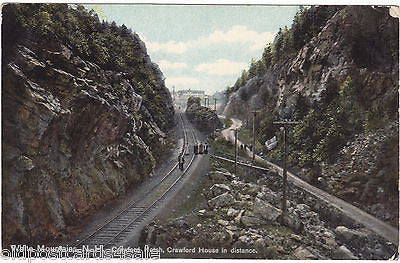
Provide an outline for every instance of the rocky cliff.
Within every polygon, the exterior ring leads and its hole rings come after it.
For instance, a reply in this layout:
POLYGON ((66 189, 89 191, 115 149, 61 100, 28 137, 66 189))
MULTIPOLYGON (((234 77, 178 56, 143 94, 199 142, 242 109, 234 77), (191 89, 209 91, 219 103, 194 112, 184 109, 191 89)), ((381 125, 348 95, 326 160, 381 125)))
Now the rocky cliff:
POLYGON ((219 119, 215 112, 207 107, 201 105, 200 98, 196 97, 190 97, 187 102, 186 114, 191 122, 201 131, 207 134, 211 133, 216 129, 222 127, 222 123, 219 119))
POLYGON ((384 104, 388 107, 392 107, 397 104, 398 54, 398 20, 390 16, 387 9, 374 9, 370 7, 352 6, 339 11, 326 23, 317 36, 313 38, 293 57, 274 65, 265 74, 256 76, 248 81, 235 92, 231 94, 225 109, 225 114, 239 114, 247 111, 244 107, 238 107, 241 103, 248 102, 251 108, 260 108, 268 104, 275 103, 281 114, 289 115, 294 113, 295 106, 299 96, 304 96, 309 104, 326 99, 329 95, 338 92, 338 88, 350 75, 359 86, 361 99, 366 107, 384 104))
MULTIPOLYGON (((249 78, 241 85, 231 92, 224 113, 244 119, 251 109, 261 109, 255 122, 260 145, 277 133, 278 128, 271 123, 280 118, 297 119, 303 121, 289 132, 289 161, 293 168, 299 168, 298 172, 311 182, 331 192, 396 225, 398 216, 398 103, 399 53, 398 40, 399 34, 398 19, 390 16, 388 8, 376 8, 365 6, 349 6, 339 10, 319 28, 318 32, 296 52, 288 55, 283 59, 278 59, 268 67, 266 71, 249 78), (383 199, 390 200, 386 204, 382 204, 383 199)), ((281 148, 267 153, 271 159, 280 160, 281 148)), ((271 51, 277 50, 277 38, 271 51)), ((287 35, 293 38, 294 34, 293 29, 287 35)), ((267 55, 276 56, 276 52, 267 53, 267 55)))
MULTIPOLYGON (((17 243, 30 244, 48 242, 63 235, 68 228, 112 199, 126 192, 129 187, 138 184, 151 174, 156 164, 156 160, 166 148, 166 138, 173 114, 171 98, 158 67, 150 61, 144 44, 137 35, 131 33, 125 38, 134 56, 129 59, 141 61, 133 67, 112 67, 110 62, 101 62, 82 52, 62 31, 71 27, 77 33, 82 26, 72 18, 90 18, 98 28, 101 24, 82 8, 72 9, 65 5, 20 5, 6 5, 3 11, 4 20, 2 26, 3 39, 2 90, 2 231, 3 247, 17 243), (61 30, 51 35, 52 30, 35 32, 47 22, 57 25, 54 30, 61 30), (49 14, 46 21, 32 19, 49 14), (70 19, 62 20, 56 15, 64 15, 70 19), (153 95, 145 102, 148 92, 153 95)), ((107 30, 103 22, 104 29, 99 29, 98 35, 107 30)), ((53 29, 49 25, 43 29, 53 29)), ((108 46, 99 46, 106 50, 108 46)))

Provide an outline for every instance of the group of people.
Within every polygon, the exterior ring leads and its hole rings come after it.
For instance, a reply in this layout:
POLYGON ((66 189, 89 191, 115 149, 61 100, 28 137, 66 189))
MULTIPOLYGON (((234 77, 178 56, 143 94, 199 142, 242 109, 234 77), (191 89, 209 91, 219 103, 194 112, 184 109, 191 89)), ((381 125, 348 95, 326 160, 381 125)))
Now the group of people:
MULTIPOLYGON (((208 154, 208 143, 204 143, 204 145, 201 141, 199 144, 195 144, 193 145, 194 153, 195 155, 200 154, 208 154)), ((184 168, 185 159, 184 158, 184 154, 185 153, 181 152, 178 157, 178 162, 179 168, 182 172, 184 168)))
POLYGON ((244 149, 245 150, 249 149, 251 152, 253 147, 250 143, 250 145, 245 144, 241 144, 240 147, 240 149, 244 149))
POLYGON ((193 145, 194 151, 194 153, 195 155, 200 154, 208 154, 208 143, 203 144, 201 141, 200 143, 196 145, 196 144, 193 145))

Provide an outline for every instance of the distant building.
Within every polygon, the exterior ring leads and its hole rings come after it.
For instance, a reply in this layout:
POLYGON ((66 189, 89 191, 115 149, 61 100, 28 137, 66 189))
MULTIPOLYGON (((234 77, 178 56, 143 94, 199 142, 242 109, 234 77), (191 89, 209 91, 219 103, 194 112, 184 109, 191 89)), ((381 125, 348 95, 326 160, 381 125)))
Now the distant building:
POLYGON ((187 90, 179 90, 173 93, 175 93, 175 101, 179 104, 183 106, 186 106, 187 99, 190 97, 197 97, 201 98, 202 103, 204 99, 209 97, 206 95, 204 90, 193 90, 189 89, 187 90))
POLYGON ((178 98, 179 97, 187 97, 187 98, 192 96, 195 97, 204 97, 205 95, 205 91, 201 90, 194 90, 188 89, 190 90, 180 90, 176 92, 178 98))

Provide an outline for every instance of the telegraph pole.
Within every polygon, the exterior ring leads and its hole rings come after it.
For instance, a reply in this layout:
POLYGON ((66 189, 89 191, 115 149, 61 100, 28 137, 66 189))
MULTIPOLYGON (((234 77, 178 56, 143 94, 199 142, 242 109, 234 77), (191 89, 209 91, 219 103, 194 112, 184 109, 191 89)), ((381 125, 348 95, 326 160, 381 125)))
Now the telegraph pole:
POLYGON ((284 131, 284 155, 283 180, 283 190, 282 207, 281 224, 285 224, 286 211, 287 207, 286 208, 287 198, 287 130, 289 125, 294 125, 299 124, 302 122, 294 121, 289 121, 285 120, 283 121, 277 121, 272 123, 274 124, 283 125, 284 131))
POLYGON ((253 114, 253 128, 252 126, 253 132, 253 140, 252 155, 252 165, 254 165, 255 157, 255 122, 256 112, 258 111, 254 111, 252 112, 253 114))
POLYGON ((248 126, 249 120, 249 106, 250 105, 246 104, 246 110, 247 108, 246 115, 246 128, 248 126))
POLYGON ((235 176, 237 173, 237 144, 238 130, 236 129, 234 130, 235 138, 235 167, 234 165, 235 176))

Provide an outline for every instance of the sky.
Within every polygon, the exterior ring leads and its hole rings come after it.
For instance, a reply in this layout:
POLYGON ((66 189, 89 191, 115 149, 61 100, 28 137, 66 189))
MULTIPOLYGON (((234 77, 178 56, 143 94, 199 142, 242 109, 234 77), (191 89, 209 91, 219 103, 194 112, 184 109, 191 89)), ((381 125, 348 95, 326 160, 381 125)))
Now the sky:
POLYGON ((273 40, 280 27, 290 26, 299 7, 295 6, 218 5, 162 5, 140 4, 91 4, 84 7, 95 10, 101 20, 114 21, 119 25, 123 24, 137 33, 145 43, 148 52, 152 61, 158 64, 164 74, 166 85, 170 90, 195 89, 205 90, 207 94, 225 90, 228 85, 233 85, 243 69, 247 70, 252 59, 259 59, 266 44, 273 40))

